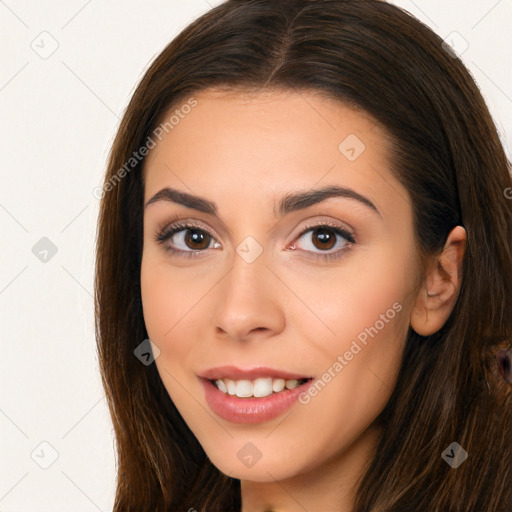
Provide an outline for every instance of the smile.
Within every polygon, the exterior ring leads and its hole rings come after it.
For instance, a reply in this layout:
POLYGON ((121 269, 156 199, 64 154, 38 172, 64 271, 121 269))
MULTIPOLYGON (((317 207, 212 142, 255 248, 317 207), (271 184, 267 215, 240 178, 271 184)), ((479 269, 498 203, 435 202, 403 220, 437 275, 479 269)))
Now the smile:
POLYGON ((199 375, 204 391, 204 395, 207 405, 215 414, 228 421, 235 423, 259 423, 268 421, 279 416, 296 403, 300 394, 306 391, 313 381, 313 377, 307 377, 285 371, 259 367, 249 370, 242 370, 231 366, 212 369, 199 375))
POLYGON ((227 395, 236 396, 240 398, 257 397, 263 397, 268 396, 274 393, 278 393, 286 389, 290 390, 295 388, 304 383, 310 379, 300 379, 302 380, 292 379, 286 380, 282 378, 263 377, 252 380, 248 380, 244 379, 235 381, 227 378, 219 379, 212 381, 220 391, 227 395))

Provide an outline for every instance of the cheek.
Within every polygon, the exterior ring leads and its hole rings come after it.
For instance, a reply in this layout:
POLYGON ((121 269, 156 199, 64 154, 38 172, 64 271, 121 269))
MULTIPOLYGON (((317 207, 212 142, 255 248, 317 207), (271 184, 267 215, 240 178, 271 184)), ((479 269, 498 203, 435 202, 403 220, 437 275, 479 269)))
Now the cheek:
POLYGON ((165 334, 172 326, 176 302, 172 288, 167 285, 166 273, 158 272, 158 266, 154 265, 149 262, 147 257, 143 256, 143 260, 141 266, 141 296, 144 320, 149 337, 156 342, 162 339, 165 334))
POLYGON ((187 312, 190 313, 195 301, 190 299, 191 295, 190 291, 183 293, 177 272, 170 272, 165 263, 156 261, 145 255, 141 264, 141 294, 144 320, 149 339, 159 348, 160 353, 155 362, 158 372, 169 395, 181 412, 188 409, 188 395, 182 396, 182 383, 186 381, 186 365, 194 340, 192 334, 187 332, 187 312))
POLYGON ((177 326, 181 329, 186 325, 186 319, 205 292, 205 286, 190 272, 180 269, 170 268, 169 264, 165 257, 159 254, 154 250, 148 250, 143 253, 140 278, 142 306, 145 324, 149 335, 154 337, 155 341, 170 339, 177 326))
POLYGON ((157 360, 157 366, 169 367, 169 361, 178 361, 182 364, 189 346, 184 343, 173 343, 179 330, 181 336, 187 336, 182 330, 187 327, 186 316, 193 306, 192 295, 189 289, 185 294, 178 279, 179 273, 169 271, 165 264, 143 255, 141 266, 141 295, 144 321, 148 335, 152 342, 157 345, 160 350, 160 355, 157 360))
POLYGON ((389 339, 390 343, 397 342, 403 338, 409 323, 406 307, 410 300, 411 278, 412 267, 404 261, 397 261, 397 257, 390 251, 383 251, 379 257, 366 258, 362 257, 354 258, 346 267, 317 279, 299 280, 295 291, 299 296, 307 298, 306 304, 316 315, 307 315, 309 324, 308 333, 315 326, 316 333, 323 334, 313 341, 319 348, 322 344, 324 349, 328 347, 332 355, 349 349, 352 340, 359 339, 364 343, 365 339, 371 339, 369 331, 375 335, 375 328, 381 339, 389 339))
MULTIPOLYGON (((371 257, 371 265, 362 257, 350 265, 350 272, 341 271, 331 279, 326 279, 324 283, 317 281, 307 299, 326 328, 322 329, 324 335, 317 338, 307 336, 317 356, 311 359, 323 362, 316 367, 320 370, 319 397, 311 396, 309 405, 312 417, 331 416, 332 421, 337 415, 329 404, 336 404, 357 423, 369 421, 382 409, 396 383, 409 325, 408 308, 412 274, 414 270, 406 258, 399 260, 391 249, 382 251, 379 258, 371 257)), ((313 321, 318 328, 319 320, 312 317, 309 328, 303 332, 314 332, 313 321)))
POLYGON ((327 336, 323 336, 321 342, 311 340, 316 346, 316 361, 323 361, 316 367, 321 371, 317 375, 317 383, 301 400, 306 412, 302 417, 301 432, 319 431, 318 425, 322 424, 322 434, 309 441, 314 444, 317 453, 330 453, 356 439, 382 411, 395 387, 408 328, 407 309, 404 303, 407 293, 407 279, 401 265, 383 261, 386 273, 376 266, 362 272, 347 274, 344 279, 324 287, 322 297, 311 296, 312 304, 321 304, 318 314, 332 332, 327 336))
MULTIPOLYGON (((211 277, 198 275, 192 267, 188 269, 171 267, 165 257, 148 250, 143 256, 141 264, 141 295, 144 320, 148 336, 160 349, 160 355, 156 362, 164 382, 166 382, 165 375, 161 371, 166 369, 170 372, 185 375, 196 346, 204 339, 203 332, 205 324, 205 305, 208 299, 207 294, 214 284, 211 277)), ((170 390, 170 386, 166 383, 166 387, 170 390)))

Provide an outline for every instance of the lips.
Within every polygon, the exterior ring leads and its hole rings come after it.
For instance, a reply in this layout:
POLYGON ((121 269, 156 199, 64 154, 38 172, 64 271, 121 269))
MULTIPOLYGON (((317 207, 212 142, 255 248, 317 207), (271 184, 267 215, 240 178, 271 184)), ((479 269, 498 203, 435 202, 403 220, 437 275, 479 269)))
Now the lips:
POLYGON ((297 401, 299 395, 303 392, 312 384, 313 378, 308 376, 281 370, 265 367, 242 369, 232 366, 223 366, 209 369, 198 375, 202 383, 206 401, 212 411, 224 419, 236 423, 258 423, 268 421, 280 415, 297 401))
POLYGON ((233 380, 243 380, 241 379, 251 380, 268 377, 275 379, 294 380, 300 380, 312 378, 311 376, 288 372, 288 371, 265 367, 255 367, 248 369, 241 369, 234 366, 222 366, 209 369, 197 375, 200 377, 209 380, 216 380, 225 378, 233 380))

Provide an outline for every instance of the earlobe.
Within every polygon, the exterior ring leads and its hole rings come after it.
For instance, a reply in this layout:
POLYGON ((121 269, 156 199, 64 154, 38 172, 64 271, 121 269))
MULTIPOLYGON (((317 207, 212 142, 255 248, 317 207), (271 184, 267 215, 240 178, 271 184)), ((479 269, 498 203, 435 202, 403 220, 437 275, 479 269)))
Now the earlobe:
POLYGON ((419 290, 416 301, 411 313, 411 326, 415 332, 423 336, 428 336, 440 330, 447 320, 457 300, 462 280, 462 266, 467 238, 465 229, 461 226, 455 226, 448 236, 443 250, 440 255, 433 257, 429 266, 426 270, 426 277, 419 290))

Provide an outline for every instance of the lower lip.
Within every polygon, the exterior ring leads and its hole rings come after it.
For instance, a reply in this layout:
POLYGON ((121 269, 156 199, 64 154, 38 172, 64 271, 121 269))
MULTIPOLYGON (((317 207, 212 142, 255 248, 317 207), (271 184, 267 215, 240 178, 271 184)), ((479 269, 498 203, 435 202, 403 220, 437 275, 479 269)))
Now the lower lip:
POLYGON ((241 398, 223 393, 213 383, 206 379, 201 378, 205 393, 206 400, 211 410, 219 416, 228 421, 236 423, 259 423, 271 420, 277 417, 292 406, 298 399, 299 395, 307 390, 314 380, 312 379, 294 389, 286 390, 263 397, 259 398, 241 398))

